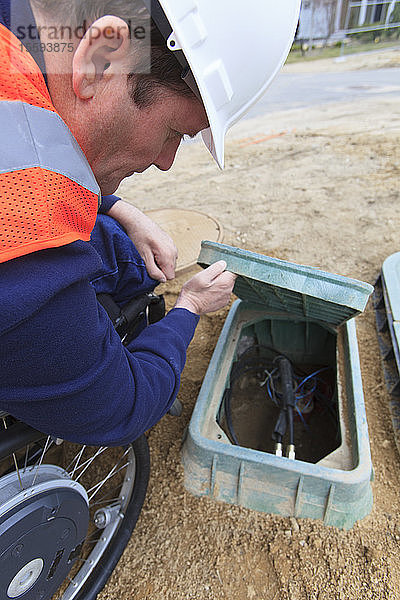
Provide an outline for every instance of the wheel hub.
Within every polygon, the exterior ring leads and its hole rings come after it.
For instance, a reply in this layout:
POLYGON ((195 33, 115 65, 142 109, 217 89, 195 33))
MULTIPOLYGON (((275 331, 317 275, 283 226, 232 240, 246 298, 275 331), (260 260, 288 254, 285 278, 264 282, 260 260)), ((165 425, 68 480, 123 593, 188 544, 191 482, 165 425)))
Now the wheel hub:
POLYGON ((44 600, 50 598, 68 574, 80 552, 81 545, 86 535, 89 518, 88 501, 86 491, 78 482, 72 481, 64 470, 54 465, 41 465, 39 474, 33 469, 12 473, 0 478, 0 600, 6 600, 23 597, 23 600, 44 600))
POLYGON ((38 558, 31 561, 21 568, 12 580, 7 590, 7 595, 11 598, 17 598, 31 588, 35 584, 43 569, 44 564, 43 559, 38 558))

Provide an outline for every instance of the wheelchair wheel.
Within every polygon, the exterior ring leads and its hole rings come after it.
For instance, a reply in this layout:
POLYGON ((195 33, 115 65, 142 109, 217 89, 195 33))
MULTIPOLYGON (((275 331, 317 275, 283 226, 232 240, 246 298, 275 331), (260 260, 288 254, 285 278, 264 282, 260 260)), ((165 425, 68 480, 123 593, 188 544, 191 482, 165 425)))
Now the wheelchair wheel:
POLYGON ((0 432, 0 600, 18 599, 27 600, 94 600, 109 578, 127 543, 135 526, 145 498, 149 474, 149 451, 145 435, 123 448, 96 448, 72 444, 46 437, 30 428, 7 417, 3 421, 5 429, 0 432))

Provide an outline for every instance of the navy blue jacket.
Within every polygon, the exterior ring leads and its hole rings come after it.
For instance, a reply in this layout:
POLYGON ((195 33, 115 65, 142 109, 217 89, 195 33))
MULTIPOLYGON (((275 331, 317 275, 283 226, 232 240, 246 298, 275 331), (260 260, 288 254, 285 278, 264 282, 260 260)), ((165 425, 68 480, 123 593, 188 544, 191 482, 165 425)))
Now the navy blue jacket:
MULTIPOLYGON (((168 410, 177 394, 188 347, 199 318, 185 309, 173 309, 159 322, 146 328, 127 348, 123 346, 108 317, 96 299, 96 291, 103 291, 105 284, 113 292, 127 295, 129 288, 139 291, 153 288, 155 283, 148 275, 137 251, 124 249, 130 256, 121 269, 119 244, 122 237, 113 225, 116 234, 103 242, 100 234, 92 244, 80 241, 58 248, 43 250, 0 264, 0 408, 42 431, 71 441, 96 445, 119 445, 134 440, 159 420, 168 410), (121 279, 126 283, 123 289, 117 289, 121 279), (102 257, 98 252, 100 244, 102 257)), ((0 22, 11 28, 8 0, 0 0, 0 22)), ((107 197, 102 206, 102 212, 109 210, 117 197, 107 197)))

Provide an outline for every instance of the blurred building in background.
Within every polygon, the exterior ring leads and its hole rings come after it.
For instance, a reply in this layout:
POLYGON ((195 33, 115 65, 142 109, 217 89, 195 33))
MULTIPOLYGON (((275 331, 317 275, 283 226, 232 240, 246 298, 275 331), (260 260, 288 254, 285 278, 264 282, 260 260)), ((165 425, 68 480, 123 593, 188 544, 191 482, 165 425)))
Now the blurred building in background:
POLYGON ((372 0, 303 0, 301 10, 296 39, 311 43, 319 41, 330 42, 340 41, 347 35, 360 32, 387 29, 399 26, 397 14, 400 10, 400 0, 386 0, 382 1, 372 0))

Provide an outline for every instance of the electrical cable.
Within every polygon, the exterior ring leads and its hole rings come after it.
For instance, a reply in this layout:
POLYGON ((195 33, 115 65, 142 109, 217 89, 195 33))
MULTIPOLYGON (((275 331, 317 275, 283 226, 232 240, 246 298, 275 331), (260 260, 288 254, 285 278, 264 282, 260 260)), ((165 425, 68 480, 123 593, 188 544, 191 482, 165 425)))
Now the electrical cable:
POLYGON ((231 415, 230 398, 231 400, 231 388, 227 388, 224 393, 224 397, 223 400, 224 404, 226 421, 229 433, 231 437, 232 441, 234 445, 239 445, 239 442, 236 436, 233 425, 231 415))
POLYGON ((284 356, 278 358, 277 363, 278 361, 282 395, 282 410, 286 412, 287 424, 289 432, 289 443, 287 453, 288 458, 294 459, 295 455, 294 438, 294 427, 293 410, 296 404, 293 386, 293 371, 291 362, 284 356))
POLYGON ((296 391, 307 381, 321 372, 328 370, 331 367, 324 367, 312 373, 304 378, 301 383, 297 386, 296 391))
POLYGON ((231 400, 234 386, 239 379, 250 372, 257 372, 266 375, 263 381, 259 383, 260 387, 266 386, 266 395, 280 411, 273 432, 272 437, 276 444, 276 454, 281 455, 282 442, 288 428, 289 443, 287 452, 290 458, 294 458, 294 410, 305 429, 310 430, 303 413, 308 409, 313 400, 321 403, 327 410, 337 425, 337 413, 334 408, 333 391, 331 397, 327 397, 319 388, 319 384, 327 385, 326 381, 316 376, 333 368, 331 367, 323 367, 308 374, 301 373, 302 369, 298 368, 294 369, 292 364, 287 356, 271 347, 260 344, 256 344, 246 349, 233 364, 229 379, 229 386, 225 389, 216 422, 220 424, 223 414, 225 417, 227 432, 231 442, 235 445, 240 445, 232 420, 231 400), (306 404, 300 408, 298 402, 308 397, 306 404), (273 359, 261 355, 266 353, 275 355, 273 359))

